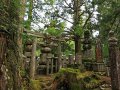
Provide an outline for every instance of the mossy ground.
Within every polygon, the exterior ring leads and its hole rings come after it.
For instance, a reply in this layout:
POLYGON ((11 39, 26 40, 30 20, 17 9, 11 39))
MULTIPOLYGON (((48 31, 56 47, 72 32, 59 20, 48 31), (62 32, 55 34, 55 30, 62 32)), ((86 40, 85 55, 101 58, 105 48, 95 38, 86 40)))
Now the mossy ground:
MULTIPOLYGON (((28 90, 100 90, 99 87, 101 85, 106 81, 106 79, 103 79, 107 77, 101 76, 93 72, 89 71, 85 71, 83 72, 78 69, 67 68, 63 68, 57 73, 52 75, 46 76, 42 75, 44 76, 37 76, 35 80, 30 80, 30 89, 28 90)), ((108 76, 107 81, 108 81, 109 77, 108 76)))

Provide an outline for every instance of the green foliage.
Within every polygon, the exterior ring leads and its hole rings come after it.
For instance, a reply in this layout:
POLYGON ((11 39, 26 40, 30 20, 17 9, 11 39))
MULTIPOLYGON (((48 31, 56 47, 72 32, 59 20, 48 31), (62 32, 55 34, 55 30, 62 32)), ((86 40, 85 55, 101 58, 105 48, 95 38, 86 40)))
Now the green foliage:
POLYGON ((68 56, 69 54, 73 54, 74 56, 74 50, 75 46, 73 41, 71 40, 68 41, 62 44, 63 45, 62 48, 63 48, 62 51, 64 54, 64 55, 68 56))
POLYGON ((58 33, 54 27, 50 27, 45 31, 47 32, 51 35, 53 35, 54 36, 58 34, 56 33, 58 33))
POLYGON ((120 35, 119 32, 119 27, 120 29, 119 25, 120 27, 119 22, 120 14, 118 13, 119 9, 118 9, 120 6, 120 1, 118 0, 109 0, 111 1, 107 0, 103 1, 104 0, 99 1, 101 0, 98 1, 94 0, 95 3, 98 7, 97 11, 99 12, 98 19, 97 28, 97 30, 99 26, 99 29, 101 38, 105 44, 106 42, 106 41, 108 38, 109 31, 111 30, 115 31, 117 37, 118 36, 120 35))
POLYGON ((33 15, 32 17, 33 13, 33 3, 34 5, 33 0, 29 0, 26 2, 30 4, 27 4, 25 8, 29 10, 26 12, 26 13, 28 17, 28 19, 27 20, 23 22, 24 27, 29 30, 31 30, 31 23, 33 19, 33 15))
POLYGON ((70 74, 78 74, 80 72, 79 69, 67 68, 64 68, 60 69, 60 71, 54 76, 56 77, 60 77, 67 73, 70 74))
POLYGON ((106 58, 109 56, 109 51, 108 50, 109 46, 108 48, 108 43, 105 43, 102 49, 103 53, 102 51, 103 55, 103 57, 106 58))
POLYGON ((59 22, 56 20, 51 20, 50 26, 47 28, 46 32, 53 36, 59 36, 63 33, 65 24, 64 22, 57 23, 59 22))
POLYGON ((79 69, 67 68, 62 68, 60 71, 60 73, 67 73, 65 72, 72 73, 76 73, 76 74, 80 72, 79 69))
POLYGON ((51 4, 52 6, 55 1, 56 0, 54 0, 45 0, 45 2, 47 2, 51 4))
POLYGON ((71 83, 71 90, 81 90, 80 83, 71 83))
POLYGON ((75 35, 82 36, 83 35, 83 31, 84 31, 82 27, 80 25, 76 25, 74 28, 74 31, 75 35))

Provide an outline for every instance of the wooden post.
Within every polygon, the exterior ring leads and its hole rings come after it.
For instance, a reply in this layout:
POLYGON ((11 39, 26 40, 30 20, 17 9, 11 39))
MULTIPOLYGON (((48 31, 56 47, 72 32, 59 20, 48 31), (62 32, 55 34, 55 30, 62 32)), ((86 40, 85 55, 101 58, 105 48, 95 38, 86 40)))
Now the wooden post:
POLYGON ((109 40, 109 53, 110 67, 111 81, 112 86, 112 90, 120 90, 120 58, 118 45, 118 41, 114 36, 114 32, 112 31, 110 31, 109 37, 110 35, 109 40))
POLYGON ((33 79, 34 79, 35 71, 35 54, 37 41, 36 37, 33 41, 32 48, 32 54, 30 64, 30 78, 33 79))

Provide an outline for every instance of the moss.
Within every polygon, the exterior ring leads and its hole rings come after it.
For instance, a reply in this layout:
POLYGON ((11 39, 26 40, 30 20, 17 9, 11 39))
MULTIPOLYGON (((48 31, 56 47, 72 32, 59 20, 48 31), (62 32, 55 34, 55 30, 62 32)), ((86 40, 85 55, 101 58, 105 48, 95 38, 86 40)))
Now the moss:
POLYGON ((55 87, 60 87, 58 88, 63 87, 64 87, 63 83, 67 85, 65 86, 69 86, 70 90, 92 90, 97 87, 101 84, 101 81, 99 75, 98 75, 93 72, 88 71, 84 72, 80 71, 79 69, 67 68, 63 68, 56 74, 55 79, 55 84, 56 82, 58 86, 55 87))
POLYGON ((84 88, 88 89, 86 90, 93 89, 99 87, 99 85, 103 82, 101 81, 99 76, 93 73, 93 74, 87 76, 82 79, 83 84, 84 88))
POLYGON ((80 70, 79 69, 67 68, 63 68, 59 70, 61 71, 57 72, 63 74, 66 73, 72 73, 76 74, 80 72, 80 70))
POLYGON ((71 90, 82 90, 81 82, 77 83, 71 83, 71 90))
POLYGON ((40 81, 38 80, 31 80, 30 83, 30 88, 28 89, 33 90, 43 90, 41 88, 40 81))

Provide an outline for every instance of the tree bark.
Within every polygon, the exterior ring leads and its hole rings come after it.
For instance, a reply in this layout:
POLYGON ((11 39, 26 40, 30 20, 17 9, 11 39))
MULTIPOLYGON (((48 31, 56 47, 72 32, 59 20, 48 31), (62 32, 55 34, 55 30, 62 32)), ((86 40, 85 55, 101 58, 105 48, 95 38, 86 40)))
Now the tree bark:
POLYGON ((81 42, 79 37, 76 37, 75 42, 75 60, 77 64, 82 64, 82 61, 81 58, 82 60, 81 55, 81 42))
MULTIPOLYGON (((6 53, 4 57, 4 65, 5 69, 3 75, 4 75, 3 77, 7 78, 6 80, 7 84, 6 86, 7 86, 6 90, 9 88, 9 89, 16 90, 21 89, 20 71, 19 64, 20 66, 19 62, 20 64, 20 58, 18 57, 22 57, 20 55, 21 52, 19 51, 22 50, 19 46, 20 44, 21 46, 20 41, 22 41, 19 27, 22 25, 20 19, 20 15, 22 14, 18 12, 23 11, 17 6, 20 6, 20 1, 18 0, 2 0, 4 1, 0 1, 0 7, 1 5, 0 11, 2 10, 2 12, 0 12, 0 16, 1 16, 0 19, 1 23, 0 24, 0 30, 3 30, 7 32, 9 34, 5 36, 7 37, 8 35, 7 43, 8 44, 3 46, 6 48, 6 53), (9 76, 9 80, 8 78, 9 76), (17 4, 19 5, 16 5, 17 4)), ((2 88, 6 87, 5 86, 4 84, 2 87, 2 88)), ((0 87, 0 90, 5 90, 3 89, 1 89, 0 87)), ((5 83, 4 80, 2 83, 5 83)), ((1 39, 0 41, 1 43, 1 39)), ((1 84, 1 81, 0 83, 1 84)))
MULTIPOLYGON (((75 32, 75 39, 74 38, 75 44, 75 60, 77 64, 81 64, 81 42, 80 38, 81 36, 76 34, 75 32)), ((73 3, 74 11, 74 18, 73 16, 74 22, 73 27, 78 27, 76 26, 80 25, 80 17, 79 19, 80 12, 80 1, 82 0, 74 0, 74 5, 73 3)), ((76 30, 74 30, 75 31, 76 33, 76 30)))

